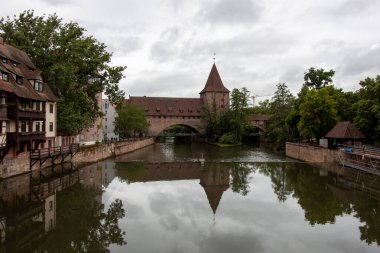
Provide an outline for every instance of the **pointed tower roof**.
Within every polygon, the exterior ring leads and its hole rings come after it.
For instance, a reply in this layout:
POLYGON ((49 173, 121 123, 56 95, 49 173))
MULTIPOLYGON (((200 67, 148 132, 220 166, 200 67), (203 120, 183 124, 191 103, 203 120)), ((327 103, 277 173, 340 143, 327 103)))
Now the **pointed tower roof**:
POLYGON ((225 190, 229 188, 229 186, 218 185, 216 186, 204 186, 204 189, 209 202, 210 206, 212 209, 214 214, 216 214, 217 209, 223 194, 225 190))
POLYGON ((207 92, 229 92, 229 90, 224 86, 217 69, 215 63, 213 65, 210 73, 205 86, 203 90, 199 93, 201 94, 207 92))

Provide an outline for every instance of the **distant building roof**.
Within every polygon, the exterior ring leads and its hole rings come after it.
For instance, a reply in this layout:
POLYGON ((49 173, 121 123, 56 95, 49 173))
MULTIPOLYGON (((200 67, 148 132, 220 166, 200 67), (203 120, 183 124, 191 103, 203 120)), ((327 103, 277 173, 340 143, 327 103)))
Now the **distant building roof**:
POLYGON ((259 114, 257 115, 253 115, 251 118, 252 121, 265 121, 269 120, 272 116, 272 115, 259 114))
POLYGON ((346 122, 338 122, 325 136, 325 138, 347 139, 365 139, 365 138, 364 134, 359 131, 355 126, 348 121, 344 121, 346 122))
POLYGON ((201 98, 187 98, 153 97, 141 97, 129 96, 131 97, 124 102, 127 104, 133 104, 138 106, 144 111, 147 116, 162 116, 160 115, 169 116, 202 116, 202 107, 203 103, 201 98))
POLYGON ((205 86, 204 89, 199 93, 201 94, 207 92, 229 92, 229 90, 224 86, 217 69, 215 64, 213 64, 212 68, 205 86))

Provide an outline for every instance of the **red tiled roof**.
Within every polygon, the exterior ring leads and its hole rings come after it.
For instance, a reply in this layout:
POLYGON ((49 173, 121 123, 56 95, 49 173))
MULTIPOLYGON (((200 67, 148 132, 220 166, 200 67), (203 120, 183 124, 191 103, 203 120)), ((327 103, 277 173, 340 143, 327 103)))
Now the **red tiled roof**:
POLYGON ((324 136, 327 138, 347 139, 365 139, 365 138, 364 134, 359 131, 355 126, 348 121, 344 121, 346 122, 339 122, 324 136))
POLYGON ((53 93, 50 88, 45 82, 43 85, 43 92, 37 92, 32 85, 29 80, 42 80, 41 71, 37 70, 26 53, 5 43, 0 43, 0 56, 12 61, 12 62, 4 63, 0 60, 0 69, 1 71, 9 73, 9 81, 0 80, 0 90, 10 92, 15 94, 16 96, 40 101, 57 101, 57 97, 53 93), (18 76, 23 77, 22 84, 17 84, 14 76, 18 76), (13 65, 13 61, 14 62, 18 65, 13 65))
POLYGON ((261 114, 263 115, 257 114, 259 115, 253 115, 251 118, 252 121, 265 121, 269 120, 272 116, 273 115, 269 115, 261 114))
POLYGON ((3 44, 0 43, 0 55, 8 59, 10 59, 18 63, 22 63, 26 65, 31 68, 36 69, 36 68, 32 62, 27 54, 23 51, 19 49, 9 45, 5 43, 3 44))
POLYGON ((131 97, 124 102, 127 104, 133 104, 138 106, 144 111, 147 116, 202 116, 202 107, 203 103, 201 98, 181 98, 159 97, 139 97, 129 96, 131 97))
POLYGON ((213 64, 212 68, 205 86, 204 89, 199 93, 201 94, 207 92, 229 92, 229 90, 224 86, 217 69, 215 64, 213 64))

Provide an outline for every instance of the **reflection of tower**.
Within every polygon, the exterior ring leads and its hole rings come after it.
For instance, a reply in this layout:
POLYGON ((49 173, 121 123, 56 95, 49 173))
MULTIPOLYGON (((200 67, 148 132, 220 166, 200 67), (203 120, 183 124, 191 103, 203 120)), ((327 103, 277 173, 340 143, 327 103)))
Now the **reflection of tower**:
POLYGON ((202 170, 200 181, 200 183, 204 189, 208 199, 209 203, 214 215, 215 215, 219 204, 223 194, 225 190, 229 188, 230 181, 229 174, 229 168, 222 165, 222 163, 207 163, 204 170, 202 170))

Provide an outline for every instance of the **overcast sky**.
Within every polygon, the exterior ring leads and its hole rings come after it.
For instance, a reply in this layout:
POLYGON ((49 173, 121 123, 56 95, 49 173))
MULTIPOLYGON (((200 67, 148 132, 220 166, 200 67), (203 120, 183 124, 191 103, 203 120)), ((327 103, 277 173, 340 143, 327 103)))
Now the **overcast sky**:
POLYGON ((119 84, 127 95, 148 96, 197 97, 205 84, 213 63, 214 51, 216 54, 216 64, 225 86, 231 90, 235 88, 246 87, 255 95, 270 95, 275 91, 277 82, 285 82, 294 94, 298 92, 302 84, 304 72, 311 67, 335 70, 334 84, 346 90, 356 90, 360 80, 380 74, 380 0, 374 0, 199 0, 33 0, 11 0, 1 4, 0 17, 12 16, 28 9, 34 9, 36 15, 57 13, 66 22, 73 20, 86 29, 88 33, 107 45, 109 51, 113 53, 113 65, 126 65, 125 77, 119 84))

